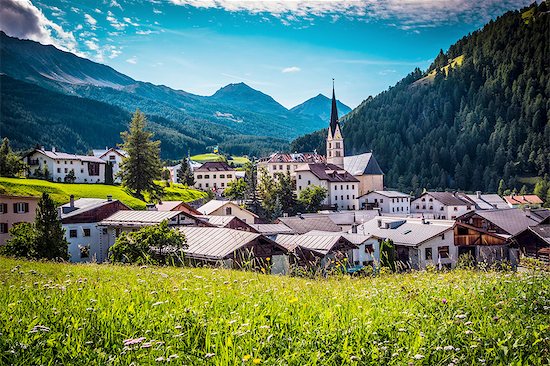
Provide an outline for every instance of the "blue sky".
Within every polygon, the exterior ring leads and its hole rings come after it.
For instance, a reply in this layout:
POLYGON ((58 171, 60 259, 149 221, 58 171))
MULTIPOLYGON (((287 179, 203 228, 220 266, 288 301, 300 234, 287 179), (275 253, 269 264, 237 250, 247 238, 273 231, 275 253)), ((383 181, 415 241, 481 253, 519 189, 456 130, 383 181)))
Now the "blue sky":
POLYGON ((0 28, 11 35, 51 44, 108 65, 136 79, 164 85, 202 95, 209 95, 228 83, 243 82, 270 95, 288 108, 320 93, 330 95, 331 79, 335 77, 337 97, 353 108, 370 95, 375 95, 393 85, 416 67, 425 69, 441 48, 446 49, 460 38, 508 10, 516 9, 529 4, 531 0, 463 0, 338 0, 295 1, 275 0, 258 1, 236 0, 155 0, 151 1, 129 0, 70 1, 64 0, 4 0, 8 6, 0 10, 0 28))

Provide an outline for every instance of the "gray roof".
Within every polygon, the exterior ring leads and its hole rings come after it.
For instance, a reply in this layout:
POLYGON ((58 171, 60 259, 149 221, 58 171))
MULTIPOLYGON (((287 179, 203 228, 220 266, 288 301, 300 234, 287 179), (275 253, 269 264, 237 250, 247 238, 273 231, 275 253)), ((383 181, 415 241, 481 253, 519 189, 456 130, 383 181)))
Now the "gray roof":
POLYGON ((81 198, 74 201, 74 209, 70 211, 71 205, 69 202, 61 206, 60 207, 60 218, 64 219, 78 215, 95 209, 110 203, 115 200, 102 199, 92 198, 81 198))
POLYGON ((474 204, 466 198, 462 198, 458 195, 456 195, 451 192, 425 192, 418 198, 413 202, 415 202, 425 196, 430 196, 441 203, 445 206, 467 206, 474 204))
POLYGON ((213 260, 220 260, 229 256, 237 250, 251 243, 259 238, 267 244, 275 245, 286 252, 285 248, 260 234, 239 230, 235 230, 227 228, 184 227, 179 227, 179 230, 185 234, 188 248, 184 250, 187 257, 191 258, 213 260))
POLYGON ((232 220, 236 219, 236 216, 223 216, 203 215, 198 215, 196 217, 213 225, 219 227, 224 227, 229 224, 232 220))
POLYGON ((309 164, 302 164, 295 170, 296 172, 309 171, 313 174, 319 179, 324 180, 331 182, 360 182, 354 176, 347 171, 338 166, 334 164, 324 163, 311 163, 309 164))
POLYGON ((325 255, 331 251, 337 244, 343 243, 352 248, 357 247, 342 235, 312 235, 308 234, 296 235, 278 234, 275 240, 278 243, 282 245, 290 251, 292 251, 297 247, 301 247, 325 255))
POLYGON ((274 153, 268 157, 260 159, 260 162, 273 163, 326 163, 326 158, 322 155, 314 153, 274 153))
POLYGON ((152 225, 158 224, 166 220, 170 220, 178 215, 182 214, 186 216, 190 216, 181 211, 144 211, 122 210, 117 212, 100 222, 100 225, 107 226, 120 226, 128 224, 135 225, 133 226, 152 225))
POLYGON ((317 213, 308 213, 302 214, 303 217, 310 218, 327 217, 331 219, 336 225, 351 225, 368 221, 374 217, 378 216, 378 211, 374 210, 361 210, 353 211, 340 211, 336 212, 330 211, 325 211, 317 213))
POLYGON ((104 156, 106 154, 111 151, 115 152, 124 157, 128 156, 127 155, 127 152, 123 150, 114 148, 108 148, 104 149, 94 149, 92 150, 92 154, 96 157, 100 158, 104 156))
POLYGON ((391 239, 396 245, 411 246, 417 246, 428 240, 433 238, 453 229, 454 221, 448 220, 426 220, 424 224, 422 219, 402 218, 377 217, 359 226, 356 231, 360 234, 375 236, 384 239, 391 239), (390 228, 384 228, 387 223, 390 228))
POLYGON ((467 194, 466 197, 474 203, 477 209, 485 210, 488 209, 504 209, 509 208, 505 200, 501 198, 498 194, 481 194, 478 198, 477 194, 467 194))
POLYGON ((278 224, 249 224, 250 226, 260 233, 266 235, 282 234, 283 233, 290 234, 294 233, 292 232, 294 231, 284 224, 280 223, 278 224))
POLYGON ((384 174, 375 158, 372 153, 365 153, 360 155, 348 156, 344 157, 344 169, 351 173, 351 174, 355 176, 362 175, 382 175, 384 174))
POLYGON ((95 156, 81 155, 71 154, 59 152, 49 151, 44 150, 40 149, 36 149, 27 155, 31 155, 36 152, 40 153, 52 159, 75 160, 90 162, 94 162, 102 164, 106 162, 95 156))
POLYGON ((539 225, 535 226, 529 227, 529 229, 550 245, 550 225, 539 225))
POLYGON ((515 235, 524 230, 528 227, 536 225, 542 221, 540 218, 533 215, 520 209, 514 208, 508 208, 510 209, 494 210, 477 210, 475 213, 505 231, 511 235, 515 235))
POLYGON ((385 191, 372 191, 367 193, 360 197, 366 196, 370 195, 368 194, 376 193, 383 196, 390 198, 407 198, 411 196, 410 195, 396 191, 383 190, 385 191))
MULTIPOLYGON (((210 200, 205 204, 197 209, 197 211, 198 211, 204 215, 209 215, 220 208, 229 203, 231 203, 239 207, 240 209, 240 206, 235 201, 223 200, 210 200)), ((242 208, 241 209, 245 211, 256 217, 259 217, 253 213, 252 212, 242 208)))
POLYGON ((337 232, 341 232, 341 230, 330 218, 326 216, 310 217, 303 216, 299 217, 295 216, 293 217, 279 217, 278 220, 279 221, 291 229, 294 233, 299 234, 304 234, 310 231, 315 230, 320 230, 337 232))
POLYGON ((309 232, 305 235, 310 235, 325 236, 329 235, 336 236, 342 236, 348 240, 352 243, 356 245, 360 245, 372 237, 371 235, 367 235, 351 233, 342 233, 322 231, 316 230, 314 230, 309 232))
POLYGON ((224 162, 206 162, 203 164, 198 168, 194 169, 194 172, 230 172, 235 171, 235 168, 233 168, 226 163, 224 162))

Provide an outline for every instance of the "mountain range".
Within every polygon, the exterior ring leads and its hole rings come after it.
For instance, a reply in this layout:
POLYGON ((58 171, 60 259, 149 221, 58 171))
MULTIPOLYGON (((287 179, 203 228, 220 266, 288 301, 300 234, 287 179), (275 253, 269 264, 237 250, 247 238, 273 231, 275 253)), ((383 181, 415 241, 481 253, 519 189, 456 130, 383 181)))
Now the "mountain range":
MULTIPOLYGON (((274 150, 286 150, 291 139, 326 126, 330 110, 324 103, 309 103, 318 97, 305 102, 302 106, 310 104, 309 108, 287 109, 269 96, 243 83, 230 84, 220 89, 211 96, 201 96, 164 86, 136 80, 109 67, 58 49, 53 46, 11 37, 0 31, 0 49, 2 82, 10 86, 1 88, 2 99, 1 134, 9 138, 15 148, 25 149, 38 144, 56 143, 58 147, 71 152, 83 152, 97 146, 111 145, 120 141, 116 136, 129 120, 130 114, 139 107, 151 120, 151 128, 162 142, 162 155, 166 158, 178 158, 190 151, 194 153, 203 152, 212 146, 219 145, 221 150, 233 154, 263 155, 274 150), (82 133, 85 129, 79 119, 91 121, 102 130, 109 130, 108 134, 95 136, 82 133), (62 136, 48 134, 54 130, 71 130, 70 139, 62 143, 62 136), (38 124, 55 128, 35 128, 38 124), (55 106, 64 111, 62 115, 56 112, 55 106), (79 97, 69 103, 66 97, 79 97), (34 96, 33 101, 26 97, 26 93, 34 96), (43 132, 35 137, 38 130, 43 132), (72 108, 73 104, 81 107, 72 108)), ((342 110, 350 110, 342 104, 342 110)))

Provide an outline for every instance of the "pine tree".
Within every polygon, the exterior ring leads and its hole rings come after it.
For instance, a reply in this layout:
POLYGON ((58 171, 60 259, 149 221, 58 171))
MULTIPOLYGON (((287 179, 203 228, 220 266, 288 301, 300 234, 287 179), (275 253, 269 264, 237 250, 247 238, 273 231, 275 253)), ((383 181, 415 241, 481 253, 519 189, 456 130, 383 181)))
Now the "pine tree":
POLYGON ((147 121, 145 115, 137 109, 130 123, 129 130, 121 133, 123 141, 121 148, 127 152, 127 157, 121 162, 119 174, 122 180, 122 185, 132 190, 137 197, 142 198, 144 192, 148 192, 151 198, 159 198, 162 192, 162 187, 155 184, 154 180, 161 178, 162 166, 160 159, 160 141, 152 141, 153 133, 146 131, 147 121))
POLYGON ((296 214, 297 202, 296 195, 294 189, 294 185, 289 171, 284 174, 278 174, 278 179, 275 186, 276 194, 278 201, 282 207, 282 211, 292 215, 296 214))
POLYGON ((41 198, 38 203, 35 222, 36 238, 35 250, 37 258, 56 259, 68 259, 68 243, 65 237, 65 232, 58 218, 58 213, 54 202, 47 193, 43 193, 41 198))
POLYGON ((177 174, 178 182, 184 184, 188 186, 193 186, 194 184, 194 177, 188 160, 187 157, 183 157, 181 161, 180 167, 177 172, 177 174))
POLYGON ((9 138, 4 138, 0 147, 0 176, 7 177, 11 177, 15 176, 25 169, 26 165, 20 158, 20 157, 13 152, 10 146, 9 138))

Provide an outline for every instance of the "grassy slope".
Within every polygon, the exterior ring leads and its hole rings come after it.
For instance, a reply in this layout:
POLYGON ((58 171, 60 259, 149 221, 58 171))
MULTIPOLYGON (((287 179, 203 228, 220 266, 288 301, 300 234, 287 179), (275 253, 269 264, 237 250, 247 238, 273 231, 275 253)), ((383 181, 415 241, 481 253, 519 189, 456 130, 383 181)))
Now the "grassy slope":
MULTIPOLYGON (((196 155, 191 157, 191 160, 201 163, 213 161, 219 161, 223 158, 220 155, 212 153, 205 153, 207 154, 202 154, 196 155)), ((247 161, 248 163, 249 159, 245 157, 239 156, 232 156, 233 159, 229 162, 232 162, 236 165, 244 165, 247 161)))
POLYGON ((384 276, 372 279, 337 278, 326 280, 309 280, 216 269, 118 267, 106 265, 73 265, 29 262, 0 258, 0 364, 63 364, 84 365, 107 364, 159 364, 160 358, 178 357, 176 364, 203 365, 252 365, 254 360, 265 365, 348 365, 381 364, 404 365, 462 365, 485 364, 518 364, 541 365, 550 363, 550 348, 548 316, 550 277, 541 274, 456 271, 448 273, 419 273, 384 276), (145 337, 144 343, 124 348, 124 339, 145 337), (39 330, 40 325, 50 330, 39 330))
MULTIPOLYGON (((128 192, 119 186, 115 186, 95 184, 69 184, 49 182, 43 180, 8 178, 0 177, 0 193, 15 195, 39 196, 44 192, 48 192, 58 205, 68 202, 71 194, 78 198, 86 197, 91 198, 105 198, 109 195, 112 195, 114 199, 118 199, 133 209, 144 209, 146 203, 126 193, 128 192)), ((167 200, 178 200, 191 201, 204 196, 204 193, 193 189, 184 188, 178 185, 177 187, 173 187, 165 188, 166 196, 162 199, 167 200)))

